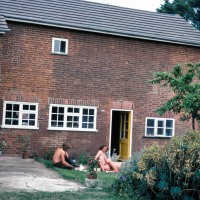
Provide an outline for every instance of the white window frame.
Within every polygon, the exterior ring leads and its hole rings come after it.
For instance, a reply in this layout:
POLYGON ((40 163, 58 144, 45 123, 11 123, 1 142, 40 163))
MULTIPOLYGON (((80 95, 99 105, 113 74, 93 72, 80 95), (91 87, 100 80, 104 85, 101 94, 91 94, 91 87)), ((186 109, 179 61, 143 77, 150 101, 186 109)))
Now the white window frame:
POLYGON ((58 38, 53 37, 52 40, 52 52, 53 54, 68 55, 68 39, 58 38), (65 42, 65 52, 57 51, 54 50, 55 45, 55 41, 59 41, 59 48, 60 50, 60 46, 61 42, 65 42))
MULTIPOLYGON (((38 103, 26 102, 10 101, 4 101, 3 110, 2 126, 0 127, 4 128, 8 128, 23 129, 38 129, 38 103), (9 104, 15 104, 19 105, 19 115, 18 119, 19 123, 18 125, 11 125, 5 124, 6 112, 6 105, 9 104), (22 121, 24 120, 22 116, 24 115, 22 114, 35 114, 35 125, 31 126, 27 124, 23 124, 22 121), (34 110, 23 110, 23 105, 27 105, 29 106, 33 105, 37 108, 34 110)), ((27 119, 28 121, 31 119, 27 119)), ((14 112, 13 109, 12 112, 14 112)))
POLYGON ((159 137, 170 138, 174 136, 175 126, 175 119, 171 118, 158 118, 150 117, 146 117, 145 128, 145 136, 148 137, 159 137), (155 120, 154 122, 154 126, 147 126, 147 122, 149 119, 154 120, 155 120), (171 120, 172 122, 172 128, 168 127, 166 127, 166 122, 167 120, 171 120), (147 134, 147 129, 150 128, 154 129, 153 131, 153 135, 149 134, 147 134), (168 136, 167 134, 166 136, 166 131, 167 129, 171 129, 172 131, 172 135, 168 136), (164 133, 163 135, 158 134, 158 129, 160 129, 158 128, 163 129, 164 133), (162 122, 161 121, 163 122, 163 126, 162 127, 158 127, 158 122, 162 122))
POLYGON ((48 129, 51 130, 63 130, 78 131, 97 132, 96 125, 97 111, 97 107, 89 106, 79 106, 73 105, 55 104, 50 104, 49 107, 49 118, 48 129), (60 107, 64 108, 64 116, 63 127, 57 127, 59 126, 53 127, 51 126, 51 122, 55 120, 52 120, 52 107, 60 107), (83 109, 93 109, 94 111, 94 117, 93 128, 82 128, 82 123, 85 123, 82 120, 83 113, 83 109), (79 123, 79 128, 73 128, 67 127, 67 117, 70 116, 78 116, 79 118, 78 125, 79 123), (69 108, 76 108, 80 109, 80 112, 78 113, 68 113, 67 110, 69 108))

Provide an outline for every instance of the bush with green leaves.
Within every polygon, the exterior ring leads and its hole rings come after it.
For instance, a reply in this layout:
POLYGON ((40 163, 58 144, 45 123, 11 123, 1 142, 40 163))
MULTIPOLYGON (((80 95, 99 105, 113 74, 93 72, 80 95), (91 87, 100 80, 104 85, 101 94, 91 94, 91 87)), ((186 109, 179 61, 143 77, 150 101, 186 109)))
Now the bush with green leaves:
POLYGON ((88 163, 88 161, 91 157, 89 153, 85 151, 79 155, 78 158, 78 163, 80 164, 87 165, 88 163))
POLYGON ((46 151, 42 156, 42 158, 48 160, 52 160, 52 159, 54 152, 54 151, 49 149, 49 150, 46 151))
POLYGON ((166 145, 159 145, 156 143, 150 147, 144 149, 140 158, 135 159, 135 155, 131 160, 125 164, 124 168, 122 171, 118 180, 114 182, 113 187, 113 192, 118 195, 125 197, 125 196, 129 196, 129 197, 137 195, 139 197, 144 197, 147 199, 161 199, 174 200, 172 199, 181 200, 193 200, 200 199, 200 132, 187 132, 184 136, 171 139, 166 145))

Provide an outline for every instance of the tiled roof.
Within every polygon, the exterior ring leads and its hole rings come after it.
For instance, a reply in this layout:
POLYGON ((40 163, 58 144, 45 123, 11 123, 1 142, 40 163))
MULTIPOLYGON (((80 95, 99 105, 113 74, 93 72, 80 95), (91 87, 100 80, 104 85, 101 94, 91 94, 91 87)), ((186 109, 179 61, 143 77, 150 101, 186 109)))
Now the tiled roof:
POLYGON ((4 34, 5 32, 9 31, 7 24, 5 20, 4 16, 0 15, 0 34, 4 34))
POLYGON ((178 15, 174 15, 152 12, 120 7, 81 0, 1 0, 0 11, 0 15, 4 15, 7 20, 18 21, 37 24, 67 28, 114 35, 151 40, 195 46, 200 46, 200 32, 178 15))

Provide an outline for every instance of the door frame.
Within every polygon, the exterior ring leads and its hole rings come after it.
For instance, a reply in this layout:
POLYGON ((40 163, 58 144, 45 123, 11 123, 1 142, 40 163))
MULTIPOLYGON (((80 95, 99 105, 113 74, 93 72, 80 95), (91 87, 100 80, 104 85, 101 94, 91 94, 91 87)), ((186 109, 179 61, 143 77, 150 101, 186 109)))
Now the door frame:
POLYGON ((111 109, 110 112, 110 126, 109 141, 109 155, 111 155, 111 140, 112 134, 111 136, 112 132, 112 121, 113 111, 123 111, 130 112, 130 145, 129 154, 131 159, 132 145, 132 134, 133 118, 133 110, 123 109, 111 109))

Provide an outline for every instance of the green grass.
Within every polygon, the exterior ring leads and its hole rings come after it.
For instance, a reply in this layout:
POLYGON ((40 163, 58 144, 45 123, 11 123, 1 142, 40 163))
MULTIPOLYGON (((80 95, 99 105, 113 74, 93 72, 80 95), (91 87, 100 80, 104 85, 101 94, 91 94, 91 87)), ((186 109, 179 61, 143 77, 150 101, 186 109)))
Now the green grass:
MULTIPOLYGON (((52 161, 48 160, 39 159, 38 161, 44 164, 47 168, 51 168, 53 170, 57 171, 60 176, 66 179, 67 179, 84 184, 86 178, 88 174, 88 171, 83 171, 69 170, 57 168, 52 165, 52 161)), ((99 187, 100 187, 104 190, 110 190, 111 187, 114 180, 114 179, 118 178, 118 174, 114 173, 97 172, 97 176, 99 180, 99 187)))
MULTIPOLYGON (((100 190, 94 189, 90 190, 86 189, 78 192, 63 192, 55 193, 57 192, 52 193, 48 192, 36 192, 29 194, 31 193, 25 192, 0 192, 0 200, 123 200, 120 198, 112 195, 112 194, 104 192, 100 190)), ((133 198, 130 199, 134 200, 133 198)))
MULTIPOLYGON (((118 176, 118 174, 113 173, 97 172, 97 174, 99 181, 99 185, 102 189, 96 188, 98 189, 84 189, 77 192, 34 192, 30 194, 31 193, 25 192, 0 192, 0 200, 54 200, 121 200, 122 198, 113 195, 111 191, 111 187, 113 182, 118 176)), ((85 178, 87 177, 88 172, 79 171, 73 170, 60 169, 55 167, 52 165, 52 161, 41 159, 37 160, 46 166, 46 167, 56 171, 60 176, 66 179, 78 182, 84 185, 85 178)), ((134 200, 134 198, 131 198, 131 200, 134 200)), ((129 200, 129 198, 126 199, 129 200)), ((135 200, 137 199, 136 197, 135 200)))

